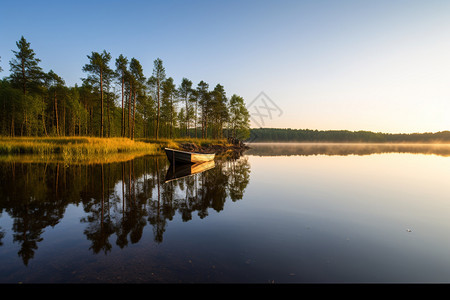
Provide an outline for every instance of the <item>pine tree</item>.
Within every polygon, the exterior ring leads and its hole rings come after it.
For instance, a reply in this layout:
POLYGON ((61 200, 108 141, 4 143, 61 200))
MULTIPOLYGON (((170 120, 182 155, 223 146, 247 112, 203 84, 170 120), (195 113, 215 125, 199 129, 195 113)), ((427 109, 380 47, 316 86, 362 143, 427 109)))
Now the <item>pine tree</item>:
POLYGON ((43 75, 42 68, 38 66, 41 59, 35 58, 35 52, 30 47, 30 43, 22 36, 20 40, 16 44, 19 50, 17 51, 12 51, 16 57, 10 61, 10 69, 11 73, 10 78, 13 85, 18 88, 21 88, 24 95, 31 91, 35 91, 42 83, 43 75))
POLYGON ((211 93, 211 116, 214 122, 215 130, 214 134, 216 138, 222 138, 223 132, 222 128, 224 123, 228 120, 228 115, 227 100, 225 90, 223 86, 218 83, 211 93))
POLYGON ((124 101, 124 90, 125 80, 127 73, 127 69, 128 59, 121 54, 120 55, 116 60, 115 64, 116 66, 116 70, 115 75, 116 77, 119 81, 121 85, 121 91, 122 109, 122 113, 121 132, 121 136, 124 137, 125 135, 125 122, 124 101))
POLYGON ((130 92, 130 98, 132 94, 133 96, 133 118, 132 129, 131 138, 134 139, 135 131, 136 108, 136 100, 137 94, 141 91, 144 86, 145 80, 145 78, 143 74, 143 69, 140 63, 137 59, 133 58, 130 61, 130 75, 133 81, 133 87, 131 91, 130 92))
POLYGON ((89 63, 84 66, 82 71, 91 73, 90 78, 93 81, 99 83, 100 88, 101 102, 101 111, 100 132, 100 136, 103 137, 103 131, 104 127, 103 118, 104 120, 103 114, 103 110, 104 94, 103 87, 105 80, 113 75, 113 71, 109 68, 108 64, 111 58, 111 54, 104 50, 101 54, 97 52, 92 52, 92 54, 87 56, 89 59, 89 63))
POLYGON ((54 121, 56 124, 56 135, 60 135, 59 121, 58 112, 58 92, 62 92, 60 91, 63 90, 64 86, 65 83, 63 79, 59 76, 52 70, 50 70, 47 74, 46 79, 49 91, 53 99, 53 103, 54 121))
POLYGON ((189 103, 193 93, 192 86, 192 81, 188 80, 187 78, 183 78, 180 86, 178 90, 179 95, 185 102, 185 112, 184 112, 186 131, 186 136, 188 136, 189 128, 189 103))
POLYGON ((162 84, 162 106, 161 111, 165 121, 169 124, 168 133, 168 138, 173 138, 174 132, 173 132, 176 115, 176 110, 175 106, 177 90, 172 77, 168 77, 162 84))
POLYGON ((201 81, 200 81, 197 87, 198 103, 200 107, 201 112, 201 116, 202 138, 206 138, 207 136, 208 114, 209 114, 210 104, 211 95, 208 89, 209 85, 205 82, 203 80, 201 81))
POLYGON ((158 140, 159 134, 160 112, 161 98, 161 87, 162 83, 165 79, 166 75, 165 74, 165 68, 163 67, 163 63, 161 59, 157 58, 154 62, 154 67, 152 76, 149 79, 148 83, 153 89, 156 97, 157 105, 157 115, 155 132, 155 136, 156 140, 158 140))
POLYGON ((230 123, 232 131, 232 136, 242 140, 247 139, 250 135, 250 115, 245 105, 244 99, 238 95, 234 94, 230 99, 229 107, 230 117, 230 123))
MULTIPOLYGON (((43 83, 44 74, 41 67, 37 66, 41 60, 35 57, 35 52, 30 47, 30 43, 22 36, 20 40, 16 44, 18 48, 18 51, 11 50, 15 56, 10 62, 10 79, 13 87, 21 89, 23 96, 21 101, 23 113, 23 119, 21 133, 22 135, 24 126, 26 135, 30 134, 31 129, 30 124, 29 108, 34 106, 34 101, 33 97, 29 97, 28 94, 33 93, 39 93, 43 83)), ((14 130, 14 118, 12 121, 13 132, 14 130)), ((13 114, 15 111, 15 107, 13 107, 13 114)))

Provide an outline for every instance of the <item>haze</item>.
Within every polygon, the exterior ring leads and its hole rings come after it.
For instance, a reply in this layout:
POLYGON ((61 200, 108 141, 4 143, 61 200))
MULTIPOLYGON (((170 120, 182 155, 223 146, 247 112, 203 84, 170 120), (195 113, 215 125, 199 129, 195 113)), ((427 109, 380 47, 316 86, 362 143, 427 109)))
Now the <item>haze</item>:
POLYGON ((221 82, 230 97, 234 93, 242 95, 248 104, 263 91, 283 112, 265 120, 264 127, 363 130, 399 133, 444 131, 450 129, 449 109, 450 59, 450 1, 350 1, 299 1, 236 0, 218 1, 117 1, 83 1, 2 1, 0 13, 0 55, 1 77, 9 75, 9 64, 16 41, 23 35, 31 44, 45 72, 51 69, 64 78, 68 85, 79 84, 84 74, 81 69, 91 51, 108 50, 114 58, 121 54, 141 60, 144 70, 151 71, 154 58, 160 57, 164 61, 167 73, 178 84, 184 76, 196 83, 206 79, 211 87, 221 82))

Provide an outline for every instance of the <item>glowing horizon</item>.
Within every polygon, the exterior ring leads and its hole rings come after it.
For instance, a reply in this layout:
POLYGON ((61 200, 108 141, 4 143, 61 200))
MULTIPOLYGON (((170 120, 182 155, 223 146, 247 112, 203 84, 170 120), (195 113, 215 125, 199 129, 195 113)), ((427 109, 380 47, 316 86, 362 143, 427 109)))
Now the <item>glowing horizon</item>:
MULTIPOLYGON (((165 64, 167 76, 173 77, 177 86, 185 76, 196 84, 203 79, 212 87, 219 83, 223 85, 229 97, 233 94, 241 95, 249 105, 262 91, 282 110, 281 116, 266 118, 263 127, 301 129, 367 131, 393 133, 436 132, 450 130, 450 38, 450 2, 437 0, 427 1, 382 0, 373 2, 352 0, 332 1, 328 0, 306 1, 297 0, 193 1, 84 1, 68 2, 48 1, 4 2, 0 16, 1 39, 0 44, 1 67, 0 78, 9 75, 9 65, 15 45, 22 35, 30 42, 45 71, 53 70, 63 78, 68 85, 81 84, 80 78, 87 76, 81 70, 91 51, 109 50, 114 60, 120 54, 140 60, 146 76, 151 76, 154 58, 160 57, 165 64)), ((251 127, 260 127, 253 122, 251 127)))

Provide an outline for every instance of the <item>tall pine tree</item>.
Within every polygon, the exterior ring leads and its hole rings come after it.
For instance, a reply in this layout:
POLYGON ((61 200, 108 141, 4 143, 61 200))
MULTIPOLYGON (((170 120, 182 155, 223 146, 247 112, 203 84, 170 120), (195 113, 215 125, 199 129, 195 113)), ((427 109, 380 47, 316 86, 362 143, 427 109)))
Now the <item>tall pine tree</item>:
POLYGON ((165 69, 163 66, 163 61, 159 58, 157 58, 154 62, 154 67, 152 76, 149 79, 148 83, 153 89, 154 90, 157 103, 157 116, 156 120, 155 137, 157 141, 159 136, 160 110, 161 100, 162 84, 165 79, 166 75, 165 73, 165 69))
POLYGON ((192 86, 193 82, 186 78, 183 78, 181 83, 178 89, 178 93, 181 99, 185 100, 185 112, 184 112, 186 131, 186 136, 188 136, 189 130, 189 103, 193 93, 192 86))
POLYGON ((125 80, 127 73, 127 69, 128 59, 121 54, 120 55, 116 60, 115 64, 116 66, 116 70, 115 75, 121 85, 121 90, 122 112, 121 133, 122 138, 123 137, 125 136, 125 122, 124 101, 124 90, 125 80))
POLYGON ((92 73, 89 77, 93 82, 97 82, 99 84, 101 99, 101 111, 100 116, 101 114, 100 129, 100 136, 103 137, 104 125, 103 118, 104 120, 103 106, 104 100, 104 96, 103 85, 108 76, 109 78, 113 75, 113 71, 109 68, 108 64, 111 59, 111 55, 105 49, 102 53, 92 52, 92 54, 87 56, 89 59, 89 63, 84 66, 82 70, 86 72, 92 73))
POLYGON ((47 81, 48 89, 50 94, 53 99, 54 124, 56 125, 56 135, 60 135, 59 119, 58 112, 58 92, 59 92, 64 89, 64 85, 65 83, 63 79, 59 76, 52 70, 50 70, 47 74, 47 81))
MULTIPOLYGON (((20 40, 16 44, 18 48, 18 51, 11 50, 13 51, 15 57, 10 62, 10 79, 12 86, 21 90, 23 94, 23 98, 21 102, 22 106, 23 116, 22 128, 25 127, 25 132, 27 136, 30 132, 30 123, 28 107, 33 105, 33 98, 27 95, 33 92, 38 92, 43 83, 44 74, 41 67, 39 65, 40 59, 36 58, 34 50, 30 48, 30 43, 22 36, 20 40)), ((12 121, 12 129, 14 133, 14 118, 12 121)), ((15 107, 13 107, 13 115, 15 112, 15 107)), ((24 132, 21 128, 21 134, 24 132)))
POLYGON ((131 77, 133 80, 132 90, 130 92, 130 98, 132 94, 133 96, 133 120, 132 127, 131 138, 134 139, 135 133, 136 107, 136 102, 137 94, 143 89, 145 81, 145 77, 143 73, 143 69, 140 63, 137 59, 133 58, 130 61, 130 73, 131 77))
POLYGON ((42 84, 43 74, 42 68, 38 66, 40 59, 36 58, 34 50, 30 48, 30 43, 22 36, 20 40, 16 44, 18 48, 18 51, 11 50, 14 54, 15 58, 10 61, 10 78, 12 83, 14 87, 21 89, 24 95, 31 91, 34 91, 42 84))

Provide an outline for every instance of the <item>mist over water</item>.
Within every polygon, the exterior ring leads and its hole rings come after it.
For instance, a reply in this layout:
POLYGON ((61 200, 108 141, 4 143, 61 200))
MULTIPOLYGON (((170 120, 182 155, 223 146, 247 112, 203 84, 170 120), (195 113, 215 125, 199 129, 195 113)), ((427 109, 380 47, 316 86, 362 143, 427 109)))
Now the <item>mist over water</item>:
POLYGON ((252 155, 268 156, 287 155, 285 156, 294 155, 366 155, 388 153, 431 154, 442 156, 450 156, 450 144, 442 143, 427 144, 413 143, 251 143, 248 145, 252 148, 245 154, 252 155))

